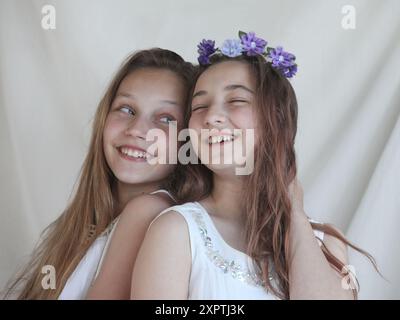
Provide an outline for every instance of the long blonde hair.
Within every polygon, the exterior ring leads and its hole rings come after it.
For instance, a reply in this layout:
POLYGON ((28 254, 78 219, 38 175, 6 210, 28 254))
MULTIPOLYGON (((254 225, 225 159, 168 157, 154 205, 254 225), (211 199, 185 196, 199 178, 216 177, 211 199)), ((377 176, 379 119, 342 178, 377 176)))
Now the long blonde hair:
MULTIPOLYGON (((253 57, 241 56, 234 59, 216 55, 211 57, 211 64, 200 68, 196 79, 210 66, 225 61, 237 60, 249 65, 257 82, 256 95, 257 105, 255 110, 260 129, 259 136, 263 137, 257 144, 255 151, 254 172, 246 178, 246 184, 243 190, 242 210, 246 215, 246 226, 247 254, 252 257, 259 268, 266 288, 279 297, 285 299, 289 298, 289 230, 291 214, 291 204, 288 192, 289 185, 297 175, 296 159, 294 145, 297 128, 297 119, 298 107, 295 93, 289 81, 266 62, 264 58, 259 56, 253 57), (276 286, 269 279, 272 269, 276 286)), ((176 174, 171 190, 180 203, 191 201, 198 201, 210 195, 213 187, 213 176, 211 171, 205 166, 201 164, 189 164, 178 168, 180 174, 176 174)), ((331 226, 327 224, 311 223, 313 229, 320 230, 339 239, 344 243, 367 257, 378 271, 375 260, 370 254, 351 243, 331 226)), ((339 273, 348 271, 343 263, 333 255, 320 238, 322 250, 327 260, 339 273)), ((189 103, 185 120, 187 125, 192 111, 189 103)), ((357 291, 353 289, 353 294, 357 298, 357 291)), ((196 80, 190 92, 193 93, 196 80)))
POLYGON ((103 150, 103 131, 110 106, 122 81, 127 75, 140 68, 150 68, 167 69, 177 74, 182 80, 188 92, 193 78, 193 67, 190 63, 186 62, 177 54, 168 50, 155 48, 153 49, 139 51, 129 56, 123 63, 113 78, 98 106, 94 119, 93 130, 88 152, 83 164, 76 190, 72 199, 60 217, 47 227, 42 234, 39 244, 34 251, 31 259, 22 271, 16 275, 8 289, 6 297, 16 294, 18 299, 54 299, 58 297, 64 287, 67 280, 98 235, 102 233, 118 214, 116 183, 117 181, 106 161, 103 150), (44 275, 40 272, 45 265, 50 265, 54 267, 56 272, 56 289, 43 289, 41 283, 44 275))

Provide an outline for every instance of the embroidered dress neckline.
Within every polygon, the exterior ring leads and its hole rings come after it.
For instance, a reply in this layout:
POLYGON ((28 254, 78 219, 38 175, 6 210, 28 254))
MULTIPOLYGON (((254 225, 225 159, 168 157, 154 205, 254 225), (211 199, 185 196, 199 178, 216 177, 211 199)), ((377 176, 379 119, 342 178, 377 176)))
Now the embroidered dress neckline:
POLYGON ((227 243, 218 230, 214 222, 209 214, 203 205, 196 201, 196 205, 200 208, 204 216, 205 216, 209 223, 208 223, 213 230, 215 235, 219 238, 220 242, 228 249, 232 251, 236 254, 248 260, 252 260, 247 254, 239 250, 234 248, 230 245, 227 243))
POLYGON ((229 273, 233 278, 251 285, 260 286, 264 287, 263 282, 252 267, 252 261, 250 257, 244 253, 234 248, 227 244, 219 233, 205 208, 200 203, 196 202, 194 203, 200 211, 194 211, 193 214, 206 248, 206 252, 208 257, 212 263, 226 274, 229 273), (214 246, 213 241, 214 236, 219 239, 217 243, 227 248, 231 252, 230 257, 222 255, 221 254, 217 247, 214 246), (213 229, 213 235, 208 235, 207 227, 213 229), (205 223, 204 219, 208 219, 208 223, 205 223))

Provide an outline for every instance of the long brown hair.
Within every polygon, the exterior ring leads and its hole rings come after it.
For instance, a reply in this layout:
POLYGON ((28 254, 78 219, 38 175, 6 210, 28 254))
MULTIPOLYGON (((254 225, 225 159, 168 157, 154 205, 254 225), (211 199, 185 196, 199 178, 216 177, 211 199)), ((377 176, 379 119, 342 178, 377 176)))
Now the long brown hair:
POLYGON ((42 240, 33 252, 31 259, 24 269, 17 275, 8 289, 7 296, 11 296, 17 293, 17 299, 53 299, 58 297, 64 287, 67 280, 98 235, 102 233, 118 214, 117 194, 116 189, 116 178, 107 164, 103 150, 103 130, 110 107, 120 84, 127 75, 140 68, 146 68, 167 69, 177 74, 182 80, 188 92, 193 80, 193 65, 186 62, 177 54, 168 50, 157 48, 139 51, 130 55, 123 63, 113 78, 98 106, 94 119, 93 130, 88 152, 83 164, 76 190, 72 199, 60 217, 47 227, 42 234, 42 240), (40 284, 44 275, 40 272, 45 265, 52 265, 56 271, 56 290, 44 290, 40 284))
MULTIPOLYGON (((245 229, 248 255, 252 257, 259 268, 266 288, 280 298, 289 299, 289 230, 291 211, 291 203, 288 192, 289 185, 297 175, 296 158, 294 145, 297 128, 297 117, 298 111, 296 95, 289 81, 260 56, 253 57, 241 56, 234 59, 216 55, 211 57, 211 65, 199 67, 196 79, 210 66, 225 61, 241 61, 249 65, 256 80, 256 118, 259 122, 259 130, 258 135, 264 137, 256 143, 254 169, 252 174, 246 177, 245 187, 243 189, 243 210, 246 214, 246 224, 245 229), (272 270, 274 277, 274 284, 268 279, 272 270)), ((208 196, 213 189, 212 172, 204 165, 189 164, 184 167, 180 166, 179 170, 180 174, 175 177, 173 192, 179 202, 198 201, 208 196)), ((351 243, 333 227, 327 224, 311 223, 312 228, 322 231, 339 239, 347 245, 365 255, 372 263, 377 271, 375 259, 369 254, 351 243)), ((340 273, 344 271, 345 264, 338 259, 330 252, 321 239, 319 239, 323 253, 330 265, 340 273)), ((191 109, 189 104, 185 119, 187 124, 190 117, 191 109)), ((357 298, 357 290, 353 290, 353 294, 357 298)), ((195 81, 190 94, 194 91, 195 81)))

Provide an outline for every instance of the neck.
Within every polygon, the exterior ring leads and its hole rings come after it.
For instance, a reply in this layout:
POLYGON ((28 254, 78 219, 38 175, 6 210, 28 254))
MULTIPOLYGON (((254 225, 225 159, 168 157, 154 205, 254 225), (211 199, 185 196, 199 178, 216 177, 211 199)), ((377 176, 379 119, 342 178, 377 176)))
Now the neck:
POLYGON ((213 177, 213 189, 210 196, 203 201, 210 208, 210 213, 221 218, 229 220, 233 220, 236 222, 243 222, 244 216, 241 207, 242 200, 241 199, 242 195, 243 179, 241 176, 220 175, 214 174, 213 177))
POLYGON ((134 184, 128 184, 118 181, 117 187, 118 197, 118 203, 117 210, 116 214, 120 214, 130 200, 136 197, 141 195, 150 193, 159 189, 161 184, 159 181, 150 183, 134 184))

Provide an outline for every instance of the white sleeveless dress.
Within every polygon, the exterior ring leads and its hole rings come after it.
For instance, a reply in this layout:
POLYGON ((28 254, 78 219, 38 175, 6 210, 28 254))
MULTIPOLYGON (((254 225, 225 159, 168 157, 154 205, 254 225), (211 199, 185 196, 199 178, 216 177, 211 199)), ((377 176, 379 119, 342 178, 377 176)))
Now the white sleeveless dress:
MULTIPOLYGON (((226 243, 216 228, 211 218, 205 208, 199 202, 191 202, 181 205, 174 206, 161 212, 153 221, 166 212, 170 211, 174 211, 182 215, 187 224, 189 233, 192 264, 189 283, 189 288, 188 299, 191 300, 227 300, 231 299, 246 300, 269 299, 267 300, 279 299, 270 292, 266 291, 260 279, 255 271, 255 268, 251 258, 246 254, 235 249, 226 243)), ((315 236, 323 241, 323 232, 314 230, 315 236)), ((269 279, 273 284, 273 276, 269 279)))
MULTIPOLYGON (((63 289, 58 298, 60 300, 80 300, 85 298, 90 287, 96 278, 99 272, 105 255, 110 243, 117 224, 119 220, 119 216, 114 219, 102 234, 97 237, 75 269, 68 279, 63 289)), ((173 197, 165 190, 158 190, 149 194, 165 193, 173 199, 173 197)))

